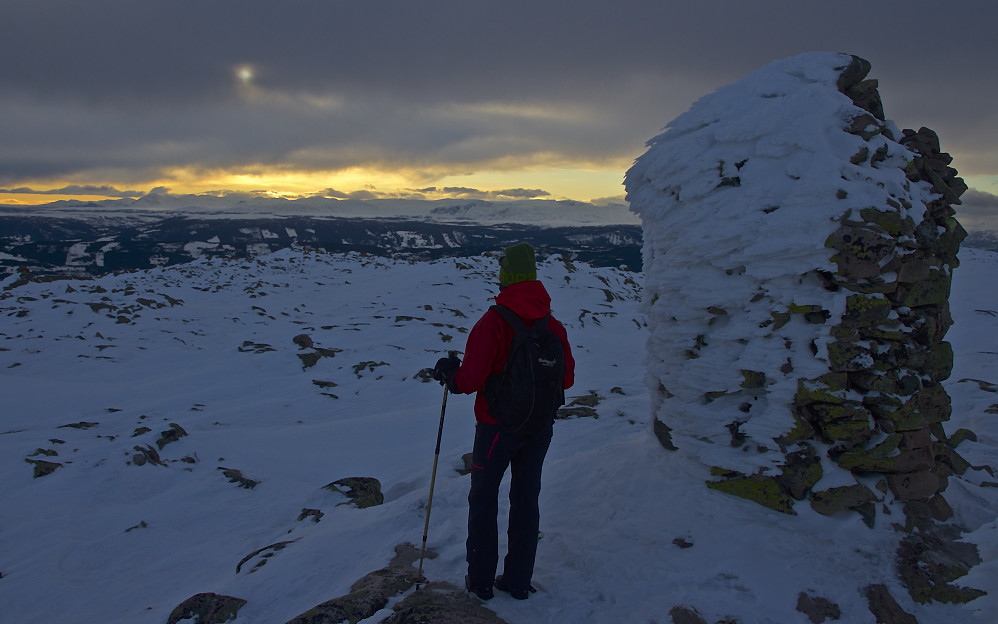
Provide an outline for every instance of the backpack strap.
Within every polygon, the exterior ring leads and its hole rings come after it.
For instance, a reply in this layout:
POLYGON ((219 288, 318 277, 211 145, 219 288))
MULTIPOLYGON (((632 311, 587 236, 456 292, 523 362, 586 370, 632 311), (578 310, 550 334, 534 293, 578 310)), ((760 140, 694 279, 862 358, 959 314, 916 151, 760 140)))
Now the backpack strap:
MULTIPOLYGON (((494 304, 490 308, 498 313, 514 330, 521 331, 529 329, 521 320, 517 314, 507 307, 500 304, 494 304)), ((535 322, 535 327, 547 328, 550 315, 549 314, 535 322), (538 325, 539 322, 543 324, 538 325)))

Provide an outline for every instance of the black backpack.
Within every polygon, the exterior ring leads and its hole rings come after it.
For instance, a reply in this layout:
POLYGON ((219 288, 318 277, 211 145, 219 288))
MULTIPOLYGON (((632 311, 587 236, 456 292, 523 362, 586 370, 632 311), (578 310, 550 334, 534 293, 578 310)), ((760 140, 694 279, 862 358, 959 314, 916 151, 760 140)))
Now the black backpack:
POLYGON ((501 305, 491 306, 514 330, 509 355, 501 375, 490 375, 483 389, 489 412, 506 431, 530 435, 551 426, 557 409, 564 404, 564 381, 565 367, 564 346, 559 336, 548 328, 549 315, 536 321, 531 328, 526 327, 513 311, 501 305))

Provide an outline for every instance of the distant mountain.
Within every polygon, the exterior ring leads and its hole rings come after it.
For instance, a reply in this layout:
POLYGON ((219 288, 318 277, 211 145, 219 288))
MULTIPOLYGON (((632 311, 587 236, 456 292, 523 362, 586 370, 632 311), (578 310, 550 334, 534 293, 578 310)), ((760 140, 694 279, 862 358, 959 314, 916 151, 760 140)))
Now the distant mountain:
POLYGON ((965 246, 991 251, 998 252, 998 231, 971 231, 963 244, 965 246))
POLYGON ((359 252, 382 256, 424 260, 452 256, 477 255, 523 241, 533 244, 542 258, 556 253, 599 266, 624 266, 632 270, 641 270, 641 228, 637 225, 597 225, 581 227, 551 227, 532 225, 443 223, 401 218, 372 219, 300 216, 240 216, 235 218, 138 212, 129 214, 61 216, 0 215, 0 270, 7 276, 24 267, 35 275, 95 276, 112 272, 152 268, 219 256, 253 257, 297 244, 333 252, 359 252))

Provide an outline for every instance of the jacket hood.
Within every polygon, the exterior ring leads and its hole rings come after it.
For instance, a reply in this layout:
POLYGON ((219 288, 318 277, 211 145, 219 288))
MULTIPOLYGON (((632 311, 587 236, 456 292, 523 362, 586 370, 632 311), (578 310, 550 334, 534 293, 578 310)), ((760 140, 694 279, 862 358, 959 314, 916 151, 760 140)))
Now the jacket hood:
POLYGON ((519 316, 524 319, 534 320, 542 318, 550 313, 551 298, 542 283, 536 280, 513 283, 502 289, 495 299, 497 303, 511 309, 519 316))

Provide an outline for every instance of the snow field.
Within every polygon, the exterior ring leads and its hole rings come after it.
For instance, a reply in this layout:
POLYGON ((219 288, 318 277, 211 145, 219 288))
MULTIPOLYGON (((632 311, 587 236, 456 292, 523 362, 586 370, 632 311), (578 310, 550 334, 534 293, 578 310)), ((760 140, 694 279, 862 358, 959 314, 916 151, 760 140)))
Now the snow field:
MULTIPOLYGON (((439 385, 416 376, 451 349, 461 351, 468 331, 495 295, 496 260, 483 257, 414 264, 355 255, 333 256, 291 249, 252 261, 208 261, 86 281, 35 283, 12 290, 0 302, 0 501, 0 622, 82 622, 163 623, 175 605, 201 591, 247 598, 237 623, 280 623, 347 591, 354 580, 387 564, 398 542, 420 543, 442 395, 439 385), (385 504, 358 510, 321 486, 352 475, 375 477, 382 483, 385 504), (339 350, 304 369, 293 337, 307 333, 317 348, 339 350), (155 447, 166 465, 134 465, 135 445, 155 447), (234 469, 260 483, 251 490, 230 483, 220 468, 234 469), (25 458, 62 463, 54 472, 36 479, 25 458), (155 441, 174 422, 188 434, 158 450, 155 441), (297 520, 303 509, 319 509, 323 518, 297 520), (80 422, 99 423, 89 428, 65 428, 80 422)), ((991 596, 964 607, 945 605, 917 607, 890 574, 892 556, 855 514, 826 518, 811 514, 789 517, 705 488, 706 468, 686 448, 670 454, 650 433, 651 409, 643 381, 647 330, 639 309, 641 276, 554 259, 538 267, 558 317, 567 327, 580 368, 570 398, 598 393, 597 417, 559 421, 545 468, 541 540, 534 583, 540 591, 524 603, 498 597, 487 605, 509 622, 668 622, 670 607, 691 604, 710 622, 733 615, 743 623, 806 622, 793 607, 801 590, 826 597, 842 607, 844 621, 873 624, 860 589, 871 582, 887 582, 896 599, 923 622, 987 622, 991 596), (830 546, 847 537, 857 548, 829 559, 830 546)), ((974 465, 998 466, 995 420, 986 411, 998 398, 964 376, 994 383, 998 317, 977 310, 998 310, 990 284, 998 256, 974 251, 957 272, 953 298, 958 369, 948 385, 956 410, 948 432, 967 425, 980 436, 959 450, 974 465)), ((424 563, 426 576, 462 585, 468 478, 456 472, 473 439, 472 396, 449 396, 429 532, 429 547, 440 555, 424 563)), ((981 545, 985 561, 965 582, 995 594, 995 489, 979 486, 993 478, 977 470, 954 482, 946 495, 981 545)))

